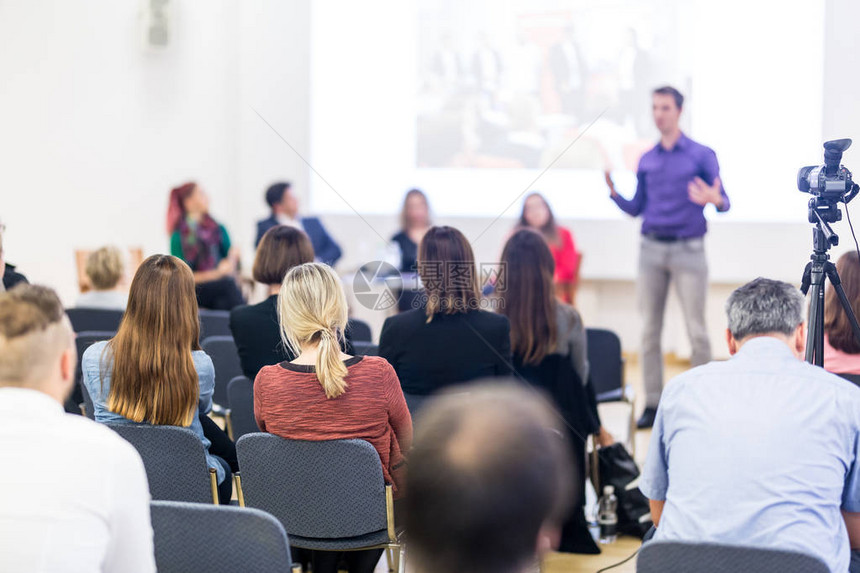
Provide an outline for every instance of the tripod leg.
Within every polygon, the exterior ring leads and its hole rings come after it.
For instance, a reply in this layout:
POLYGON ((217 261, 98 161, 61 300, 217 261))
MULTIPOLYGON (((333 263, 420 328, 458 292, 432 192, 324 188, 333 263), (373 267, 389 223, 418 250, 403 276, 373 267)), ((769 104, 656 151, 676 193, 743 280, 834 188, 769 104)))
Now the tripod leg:
POLYGON ((823 294, 822 286, 814 281, 810 288, 810 297, 808 317, 808 327, 805 358, 806 362, 820 366, 823 365, 823 323, 823 299, 819 294, 823 294), (821 344, 818 343, 821 338, 821 344))

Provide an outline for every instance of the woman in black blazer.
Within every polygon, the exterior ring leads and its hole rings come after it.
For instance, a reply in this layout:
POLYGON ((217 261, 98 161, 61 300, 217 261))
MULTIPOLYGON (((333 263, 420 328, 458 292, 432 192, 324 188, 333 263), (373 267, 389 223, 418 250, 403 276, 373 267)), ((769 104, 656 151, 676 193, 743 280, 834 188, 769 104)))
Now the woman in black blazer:
POLYGON ((278 294, 282 281, 288 270, 295 266, 314 261, 314 251, 310 240, 304 232, 293 227, 279 225, 268 230, 263 236, 258 247, 253 267, 253 278, 269 287, 269 297, 258 304, 236 307, 230 313, 230 326, 238 351, 244 375, 253 381, 261 367, 294 359, 282 342, 277 309, 278 294))
POLYGON ((379 355, 387 359, 395 369, 412 413, 419 408, 425 398, 444 387, 480 378, 511 375, 510 326, 506 317, 482 310, 478 277, 471 246, 461 232, 451 227, 431 227, 421 241, 418 252, 418 273, 425 287, 427 300, 425 308, 408 311, 386 319, 380 336, 379 355))

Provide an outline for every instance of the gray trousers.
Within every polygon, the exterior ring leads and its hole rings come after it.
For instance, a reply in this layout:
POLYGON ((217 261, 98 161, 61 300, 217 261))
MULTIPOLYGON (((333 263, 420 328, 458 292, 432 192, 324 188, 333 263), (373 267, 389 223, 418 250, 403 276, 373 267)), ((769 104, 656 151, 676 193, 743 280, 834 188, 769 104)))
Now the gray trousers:
POLYGON ((643 323, 641 354, 647 407, 657 408, 663 385, 663 357, 661 341, 666 304, 670 283, 674 282, 676 291, 679 298, 692 350, 691 362, 694 367, 706 363, 711 360, 711 350, 705 320, 705 309, 708 280, 708 270, 702 238, 665 242, 642 236, 639 264, 638 297, 643 323))

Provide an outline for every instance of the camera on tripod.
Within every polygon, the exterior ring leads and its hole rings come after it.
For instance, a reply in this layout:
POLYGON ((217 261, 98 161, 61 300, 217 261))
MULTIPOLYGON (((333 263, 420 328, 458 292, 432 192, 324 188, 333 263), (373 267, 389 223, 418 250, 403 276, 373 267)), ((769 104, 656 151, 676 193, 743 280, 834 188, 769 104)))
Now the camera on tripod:
POLYGON ((829 223, 840 221, 843 215, 836 205, 840 201, 846 204, 856 196, 860 188, 852 179, 852 173, 841 164, 842 155, 852 144, 852 139, 841 139, 824 142, 824 165, 803 167, 798 171, 797 184, 800 191, 812 194, 813 198, 809 202, 809 210, 808 217, 810 223, 816 223, 820 220, 829 223))
POLYGON ((805 358, 808 363, 824 366, 824 327, 825 279, 829 279, 843 309, 849 320, 856 340, 860 343, 860 326, 841 285, 841 281, 835 266, 829 259, 828 249, 838 244, 839 238, 829 224, 841 220, 842 214, 838 207, 838 202, 849 203, 860 191, 860 185, 853 182, 851 172, 841 164, 842 155, 851 145, 852 139, 842 139, 824 142, 824 165, 803 167, 799 170, 797 180, 799 190, 814 195, 809 201, 808 219, 813 225, 813 252, 802 276, 801 291, 804 295, 811 293, 808 316, 808 329, 805 358))

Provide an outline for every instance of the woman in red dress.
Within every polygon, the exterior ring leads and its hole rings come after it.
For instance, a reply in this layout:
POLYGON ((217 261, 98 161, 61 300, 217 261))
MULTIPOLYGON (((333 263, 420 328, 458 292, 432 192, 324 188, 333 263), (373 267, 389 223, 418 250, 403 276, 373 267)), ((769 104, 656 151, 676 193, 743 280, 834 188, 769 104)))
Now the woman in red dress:
POLYGON ((526 197, 519 222, 519 228, 530 228, 539 232, 548 243, 555 262, 554 284, 557 297, 564 302, 573 305, 575 300, 575 292, 579 276, 579 269, 582 258, 581 253, 577 251, 571 231, 556 224, 554 216, 550 207, 544 197, 539 193, 533 192, 526 197))

